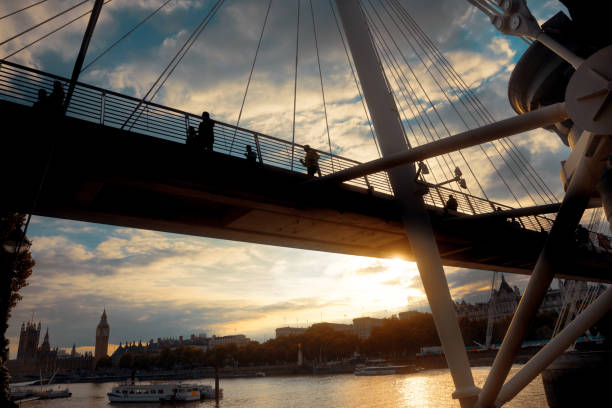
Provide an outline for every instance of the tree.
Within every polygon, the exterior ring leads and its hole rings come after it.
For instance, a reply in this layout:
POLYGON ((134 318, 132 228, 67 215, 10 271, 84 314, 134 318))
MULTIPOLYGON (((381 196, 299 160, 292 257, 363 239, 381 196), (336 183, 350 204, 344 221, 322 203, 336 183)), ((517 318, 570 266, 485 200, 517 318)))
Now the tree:
POLYGON ((112 368, 112 359, 108 356, 106 356, 97 361, 95 369, 97 370, 101 369, 102 370, 112 368))
POLYGON ((0 252, 0 370, 0 406, 7 407, 18 407, 8 399, 8 385, 10 377, 6 364, 9 356, 9 342, 6 336, 11 311, 22 298, 18 291, 27 285, 27 278, 31 275, 34 262, 29 251, 30 243, 24 236, 22 228, 24 224, 25 215, 3 212, 0 217, 0 239, 1 243, 0 252))
POLYGON ((120 357, 119 363, 119 367, 122 368, 132 368, 133 362, 134 364, 134 359, 132 353, 128 352, 124 354, 120 357))

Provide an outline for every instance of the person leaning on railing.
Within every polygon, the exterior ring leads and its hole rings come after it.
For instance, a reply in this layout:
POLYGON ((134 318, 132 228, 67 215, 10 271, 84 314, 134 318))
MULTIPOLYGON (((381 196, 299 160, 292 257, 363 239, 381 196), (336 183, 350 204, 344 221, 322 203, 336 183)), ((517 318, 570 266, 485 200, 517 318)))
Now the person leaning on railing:
POLYGON ((247 145, 246 148, 245 156, 247 160, 250 164, 255 164, 257 161, 257 153, 253 151, 251 145, 247 145))
POLYGON ((198 131, 198 137, 202 146, 205 151, 212 151, 214 143, 214 132, 213 130, 215 122, 210 117, 209 113, 205 111, 202 114, 202 121, 199 126, 198 131))
POLYGON ((444 208, 446 213, 448 210, 456 212, 458 208, 458 203, 457 201, 452 194, 449 194, 449 196, 444 208))

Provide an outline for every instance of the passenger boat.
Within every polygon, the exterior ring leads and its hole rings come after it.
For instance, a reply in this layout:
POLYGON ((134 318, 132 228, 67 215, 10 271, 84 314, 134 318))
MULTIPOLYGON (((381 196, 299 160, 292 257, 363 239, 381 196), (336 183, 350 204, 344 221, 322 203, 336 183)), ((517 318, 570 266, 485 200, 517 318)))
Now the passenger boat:
POLYGON ((68 388, 61 389, 61 388, 56 389, 48 388, 49 389, 42 390, 36 393, 36 396, 40 399, 48 399, 67 398, 71 397, 72 393, 70 392, 68 388))
POLYGON ((355 370, 354 374, 357 376, 370 376, 385 375, 389 375, 396 374, 397 368, 393 366, 366 366, 364 367, 359 367, 355 370))
POLYGON ((413 364, 401 365, 388 365, 376 365, 368 366, 358 365, 355 370, 354 374, 360 376, 386 375, 397 374, 407 374, 417 372, 423 369, 418 367, 413 364))
POLYGON ((132 381, 120 384, 112 388, 112 391, 107 394, 110 402, 153 402, 176 401, 192 401, 207 398, 214 398, 214 389, 209 385, 179 383, 177 382, 168 382, 141 384, 136 384, 132 381))

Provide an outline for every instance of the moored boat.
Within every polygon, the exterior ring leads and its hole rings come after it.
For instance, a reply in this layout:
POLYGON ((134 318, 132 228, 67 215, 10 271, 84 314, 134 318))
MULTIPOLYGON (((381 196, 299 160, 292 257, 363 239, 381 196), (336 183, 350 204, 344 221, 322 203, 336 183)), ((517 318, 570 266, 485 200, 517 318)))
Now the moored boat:
POLYGON ((112 388, 111 392, 107 393, 110 402, 152 402, 175 401, 191 401, 209 398, 214 398, 214 390, 210 385, 192 384, 173 382, 163 382, 157 383, 137 384, 133 382, 127 382, 118 385, 112 388))
POLYGON ((365 367, 357 368, 354 373, 357 376, 370 376, 385 375, 389 375, 396 374, 397 370, 395 366, 367 366, 365 367))

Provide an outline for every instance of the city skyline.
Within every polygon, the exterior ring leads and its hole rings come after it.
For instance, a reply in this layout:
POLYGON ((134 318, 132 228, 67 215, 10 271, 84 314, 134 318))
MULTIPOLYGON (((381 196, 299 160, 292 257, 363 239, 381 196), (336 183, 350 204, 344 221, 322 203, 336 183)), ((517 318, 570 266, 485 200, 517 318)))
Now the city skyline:
MULTIPOLYGON (((37 265, 12 316, 8 333, 13 355, 19 326, 35 310, 39 319, 48 322, 57 345, 70 348, 75 340, 84 347, 92 347, 99 311, 106 306, 112 328, 108 352, 123 338, 154 338, 203 330, 216 331, 221 335, 239 332, 258 340, 273 336, 273 329, 287 323, 323 320, 341 323, 349 314, 378 316, 413 308, 426 308, 426 302, 415 265, 398 259, 384 260, 257 245, 39 217, 34 217, 28 233, 37 265)), ((243 64, 252 44, 240 41, 257 39, 257 29, 243 22, 260 18, 263 12, 262 4, 236 2, 222 11, 207 40, 191 54, 160 95, 158 102, 197 113, 209 105, 214 118, 235 124, 246 74, 234 67, 243 64), (209 77, 201 66, 222 54, 229 69, 209 77)), ((505 89, 512 66, 527 44, 498 35, 483 16, 468 5, 445 0, 435 12, 437 24, 431 24, 433 12, 417 1, 408 2, 415 17, 497 118, 512 116, 505 89)), ((174 2, 159 17, 165 23, 149 27, 83 74, 82 81, 140 97, 211 1, 183 1, 174 2)), ((287 139, 291 122, 285 121, 289 103, 281 104, 269 95, 290 96, 291 77, 280 77, 287 65, 271 57, 256 73, 255 89, 240 125, 287 139)), ((332 127, 338 130, 337 151, 360 161, 376 155, 363 118, 353 113, 360 109, 349 86, 349 75, 338 77, 327 94, 334 113, 329 115, 332 127)), ((9 60, 69 77, 86 20, 9 60)), ((105 6, 87 58, 93 57, 145 14, 160 5, 161 1, 117 2, 105 6)), ((557 163, 568 154, 555 135, 539 130, 515 139, 555 193, 561 191, 557 163)), ((302 71, 298 142, 313 140, 321 146, 323 119, 313 115, 319 112, 319 95, 308 91, 315 75, 302 71)), ((490 272, 453 268, 445 268, 454 298, 473 300, 489 296, 490 272)), ((17 19, 3 22, 0 32, 4 38, 52 13, 52 6, 42 5, 26 12, 17 19)), ((538 19, 549 18, 557 9, 557 4, 539 0, 532 7, 538 19)), ((295 10, 275 9, 271 20, 279 23, 270 32, 278 34, 284 26, 278 22, 295 10)), ((273 54, 295 46, 292 41, 280 41, 266 51, 273 54)), ((485 173, 483 183, 499 195, 499 180, 485 173)), ((323 50, 328 67, 341 58, 336 50, 323 50)), ((28 42, 20 39, 1 48, 6 54, 28 42)), ((506 276, 510 284, 524 287, 524 276, 506 276)), ((10 11, 6 4, 0 6, 3 15, 10 11)))

